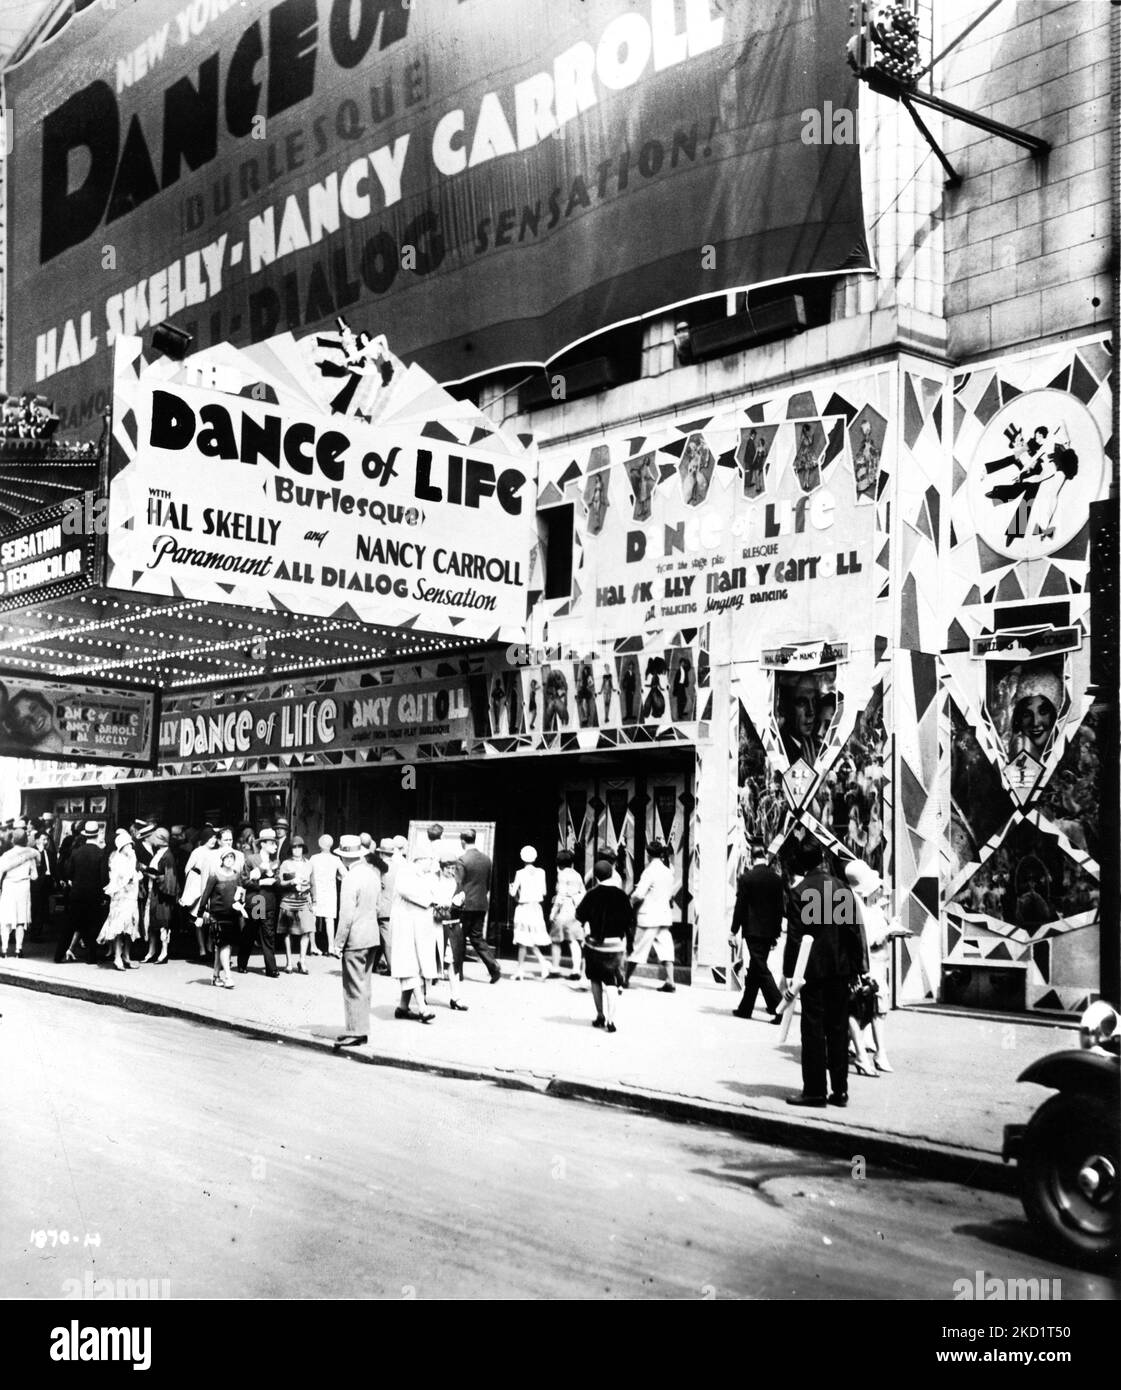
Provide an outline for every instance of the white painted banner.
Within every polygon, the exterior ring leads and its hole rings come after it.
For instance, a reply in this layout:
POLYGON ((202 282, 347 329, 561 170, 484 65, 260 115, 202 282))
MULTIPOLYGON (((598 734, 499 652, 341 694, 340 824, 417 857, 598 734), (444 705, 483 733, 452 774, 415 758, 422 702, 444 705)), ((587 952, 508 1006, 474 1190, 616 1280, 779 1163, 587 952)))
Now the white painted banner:
POLYGON ((489 638, 524 624, 535 545, 536 478, 530 457, 460 442, 437 422, 374 426, 344 416, 295 411, 266 401, 137 376, 122 353, 115 381, 114 456, 109 502, 108 585, 115 588, 319 616, 344 616, 375 624, 489 638))

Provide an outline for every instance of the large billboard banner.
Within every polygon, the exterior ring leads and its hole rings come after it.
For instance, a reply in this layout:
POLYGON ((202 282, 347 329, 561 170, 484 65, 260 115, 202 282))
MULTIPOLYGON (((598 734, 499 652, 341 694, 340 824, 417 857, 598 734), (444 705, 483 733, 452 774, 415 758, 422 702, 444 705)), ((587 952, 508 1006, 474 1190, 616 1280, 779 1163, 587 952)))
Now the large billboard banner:
POLYGON ((827 0, 779 8, 765 0, 306 0, 150 0, 88 6, 4 79, 16 126, 8 171, 9 375, 56 398, 66 430, 95 430, 114 340, 170 319, 194 333, 197 348, 322 329, 345 313, 387 335, 397 352, 447 382, 513 364, 538 364, 605 327, 727 289, 867 265, 856 141, 805 140, 807 114, 856 110, 856 81, 844 64, 849 7, 827 0))
POLYGON ((0 756, 141 766, 154 766, 157 710, 157 695, 154 691, 114 688, 100 684, 32 678, 22 672, 0 670, 0 756))
POLYGON ((370 425, 354 418, 285 408, 263 401, 136 375, 124 339, 118 352, 107 544, 107 584, 112 588, 324 617, 341 616, 373 624, 485 638, 523 627, 536 540, 536 486, 531 459, 480 443, 464 446, 447 430, 430 433, 421 423, 370 425))

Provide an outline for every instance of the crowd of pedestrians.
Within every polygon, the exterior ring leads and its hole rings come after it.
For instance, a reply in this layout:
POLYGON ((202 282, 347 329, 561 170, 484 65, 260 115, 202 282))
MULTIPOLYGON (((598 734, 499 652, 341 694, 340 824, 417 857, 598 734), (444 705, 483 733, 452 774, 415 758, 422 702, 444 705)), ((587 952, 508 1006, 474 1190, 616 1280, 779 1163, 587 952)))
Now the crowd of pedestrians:
MULTIPOLYGON (((428 995, 438 981, 446 982, 449 1011, 468 1012, 462 989, 468 943, 493 984, 505 978, 483 929, 492 900, 493 865, 469 828, 450 846, 440 825, 432 824, 411 849, 405 836, 321 835, 314 854, 284 816, 257 827, 164 827, 139 819, 105 845, 103 823, 86 821, 57 844, 51 815, 0 826, 0 953, 19 957, 27 931, 46 930, 52 892, 64 903, 55 961, 110 964, 117 971, 168 963, 173 945, 210 966, 215 987, 234 989, 233 973, 248 974, 254 951, 260 951, 265 978, 308 974, 309 956, 324 955, 340 960, 346 1029, 339 1047, 367 1043, 373 973, 392 976, 399 994, 394 1017, 429 1024, 435 1020, 428 995)), ((743 967, 743 993, 733 1014, 750 1020, 761 994, 767 1020, 777 1024, 799 999, 803 1090, 790 1103, 804 1106, 847 1105, 849 1069, 870 1079, 892 1071, 886 1045, 889 946, 902 929, 887 913, 885 885, 870 864, 852 860, 840 879, 816 842, 807 836, 784 865, 770 860, 760 844, 751 846, 751 863, 739 879, 730 939, 743 967), (769 957, 786 928, 781 981, 770 972, 769 957)), ((598 858, 585 881, 570 850, 558 851, 553 889, 532 845, 524 846, 509 890, 516 966, 509 979, 523 981, 530 952, 542 981, 562 976, 562 951, 569 952, 568 979, 590 985, 596 1028, 617 1032, 619 1002, 636 969, 654 955, 666 994, 675 991, 674 900, 680 890, 666 845, 648 844, 645 868, 629 894, 612 859, 598 858)))

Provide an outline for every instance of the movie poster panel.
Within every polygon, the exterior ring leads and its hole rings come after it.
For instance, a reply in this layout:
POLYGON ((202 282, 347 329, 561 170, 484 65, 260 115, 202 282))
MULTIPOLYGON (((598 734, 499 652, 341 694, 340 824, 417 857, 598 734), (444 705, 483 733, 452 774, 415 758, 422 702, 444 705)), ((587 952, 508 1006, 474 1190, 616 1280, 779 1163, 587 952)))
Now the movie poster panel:
POLYGON ((156 754, 157 693, 149 690, 119 689, 104 685, 33 678, 17 672, 0 670, 0 756, 141 766, 154 766, 156 754))
POLYGON ((1025 754, 1036 764, 1042 764, 1050 752, 1068 707, 1064 683, 1063 657, 1057 656, 1023 663, 988 662, 986 701, 988 716, 1003 745, 1010 763, 1025 754))
POLYGON ((866 404, 852 407, 853 428, 842 414, 746 425, 743 412, 717 417, 700 429, 669 428, 640 441, 638 451, 627 454, 627 439, 612 441, 608 467, 602 462, 579 483, 577 566, 573 596, 549 622, 550 636, 575 643, 589 629, 619 637, 641 630, 671 631, 696 627, 715 616, 730 613, 750 623, 759 647, 824 637, 850 642, 854 614, 870 614, 874 598, 876 508, 870 490, 857 479, 857 463, 874 491, 886 433, 886 417, 866 404))
POLYGON ((835 664, 802 671, 776 671, 775 676, 775 702, 774 711, 784 751, 791 766, 800 759, 812 769, 824 754, 833 748, 844 698, 837 690, 837 669, 835 664))

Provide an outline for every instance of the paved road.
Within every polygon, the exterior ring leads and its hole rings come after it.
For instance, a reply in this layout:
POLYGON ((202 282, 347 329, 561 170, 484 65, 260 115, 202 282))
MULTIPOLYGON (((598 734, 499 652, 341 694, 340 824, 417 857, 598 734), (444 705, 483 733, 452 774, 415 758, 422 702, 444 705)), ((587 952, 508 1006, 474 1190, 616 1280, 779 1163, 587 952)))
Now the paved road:
POLYGON ((1117 1284, 1056 1264, 1038 1249, 1015 1200, 954 1185, 926 1184, 878 1170, 854 1180, 851 1165, 745 1141, 739 1136, 575 1102, 298 1052, 194 1025, 13 989, 0 992, 0 1173, 0 1297, 60 1297, 69 1279, 169 1279, 171 1297, 742 1298, 951 1299, 954 1281, 980 1270, 1009 1278, 1061 1278, 1063 1299, 1117 1297, 1117 1284), (31 1243, 34 1230, 61 1230, 79 1239, 79 1246, 31 1243))

